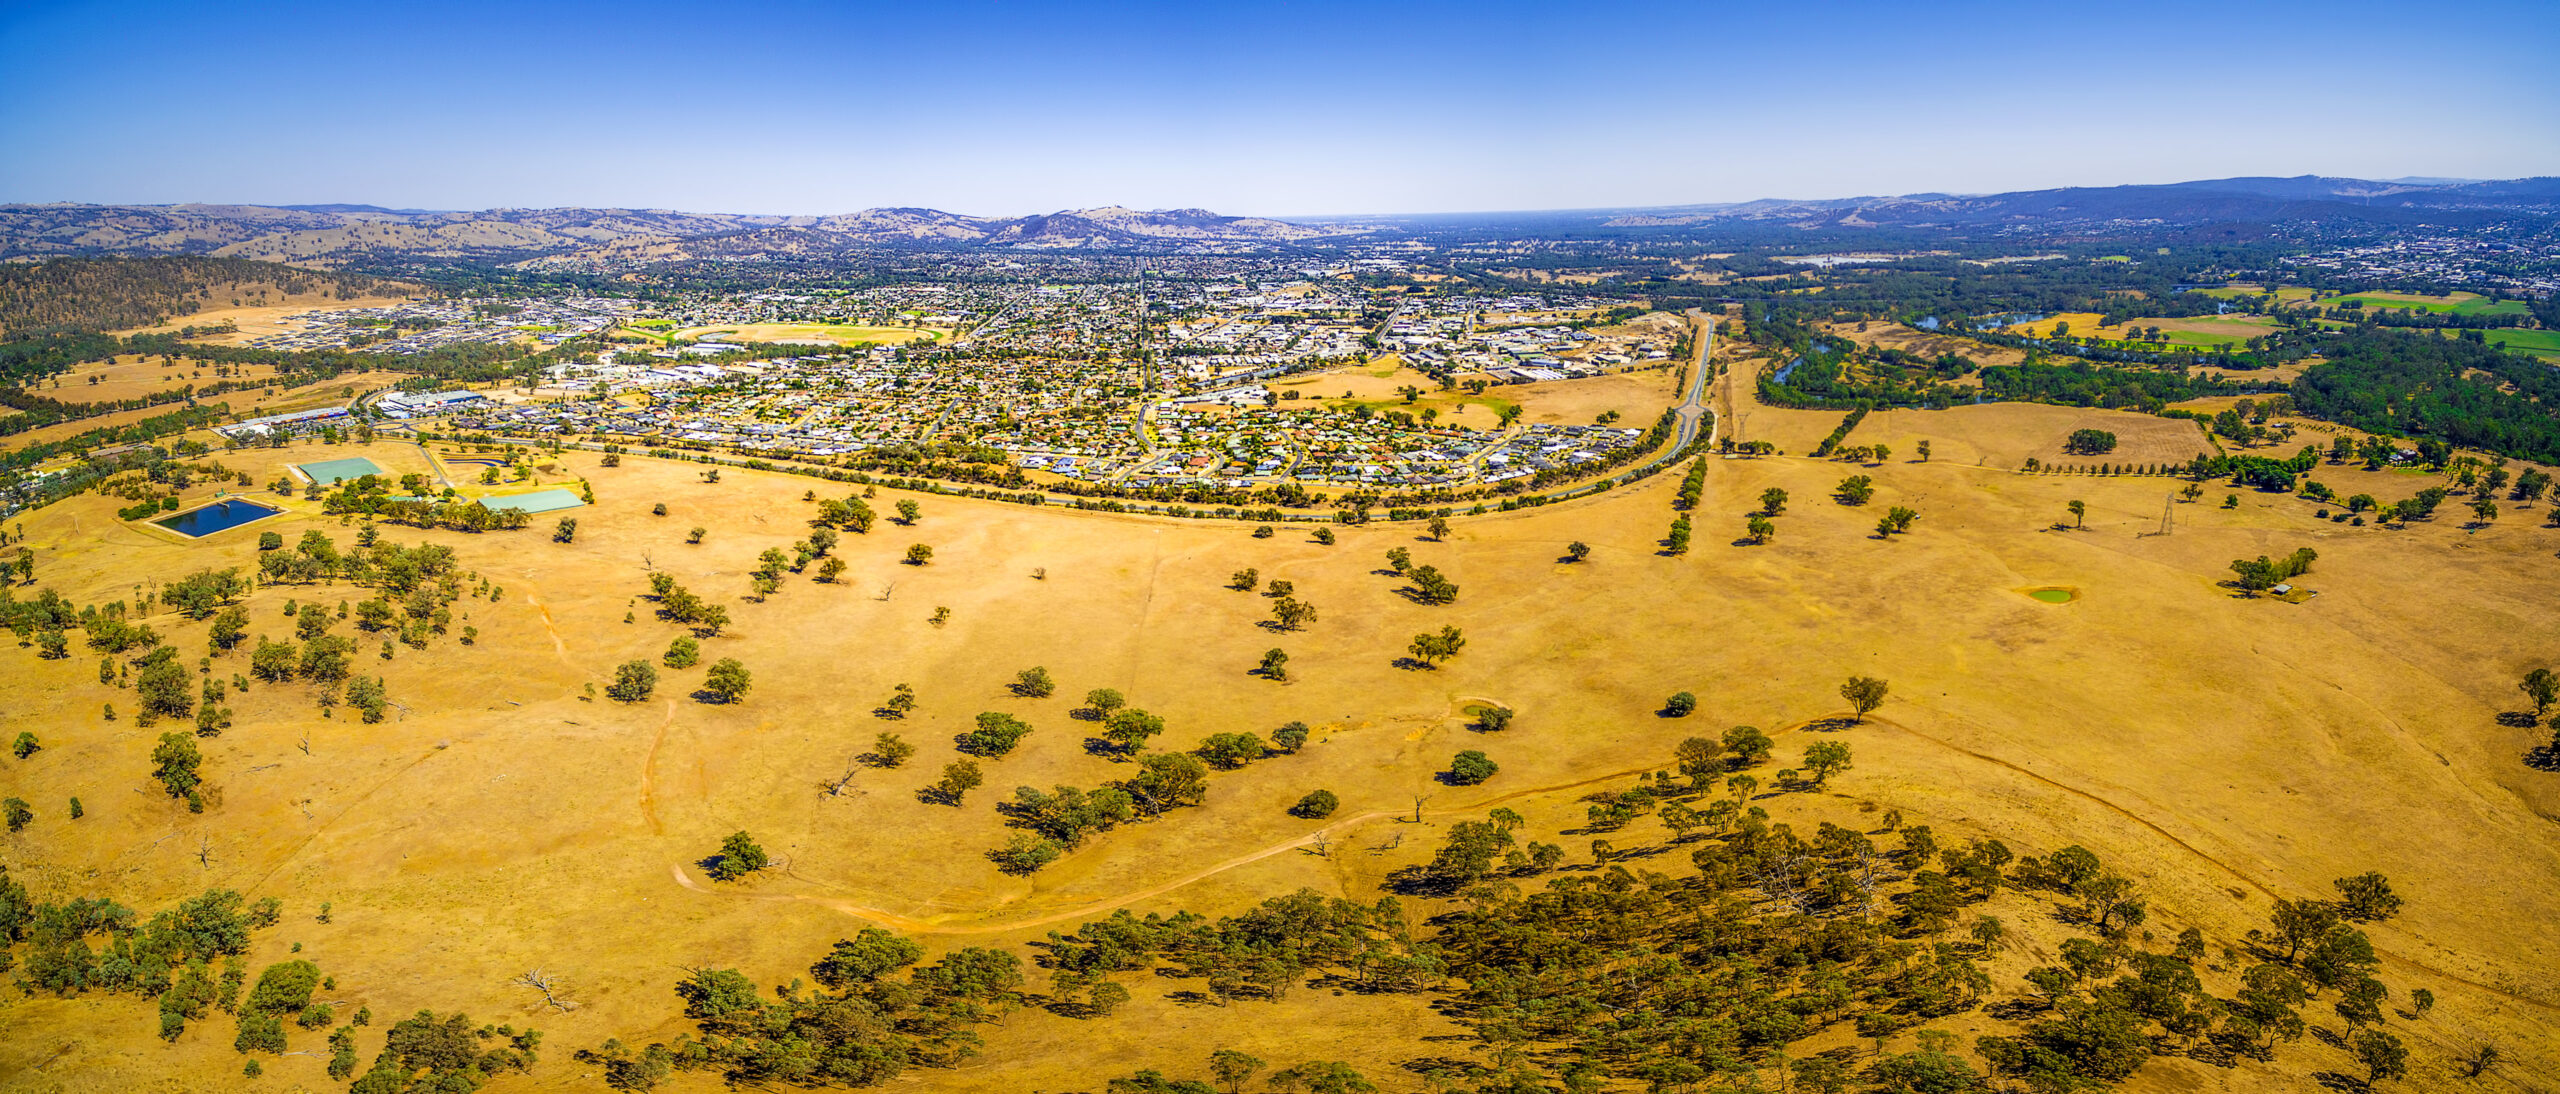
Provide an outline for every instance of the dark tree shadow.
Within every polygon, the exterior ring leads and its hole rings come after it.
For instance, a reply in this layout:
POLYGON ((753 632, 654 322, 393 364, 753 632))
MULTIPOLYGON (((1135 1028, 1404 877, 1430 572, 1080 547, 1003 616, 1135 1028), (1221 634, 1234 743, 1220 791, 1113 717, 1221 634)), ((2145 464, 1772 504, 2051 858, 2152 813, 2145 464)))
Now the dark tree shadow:
POLYGON ((2560 771, 2560 748, 2556 748, 2550 743, 2529 748, 2523 755, 2523 761, 2528 767, 2547 772, 2560 771))
POLYGON ((1400 656, 1392 662, 1393 667, 1410 671, 1435 670, 1436 666, 1410 656, 1400 656))
POLYGON ((1461 886, 1457 880, 1433 873, 1427 866, 1418 864, 1399 869, 1389 874, 1381 886, 1399 895, 1441 897, 1453 895, 1461 886))
POLYGON ((961 803, 959 798, 935 786, 926 786, 917 790, 914 795, 921 804, 935 805, 957 806, 961 803))
POLYGON ((2044 1000, 2034 997, 2020 997, 1986 1005, 1982 1011, 1985 1016, 2004 1022, 2023 1022, 2049 1011, 2051 1006, 2044 1000))
POLYGON ((2343 1073, 2332 1071, 2315 1072, 2313 1078, 2324 1087, 2331 1090, 2359 1094, 2371 1090, 2371 1085, 2364 1080, 2343 1073))
POLYGON ((2539 718, 2531 712, 2523 711, 2509 711, 2500 713, 2497 717, 2498 725, 2510 728, 2535 728, 2539 723, 2539 718))

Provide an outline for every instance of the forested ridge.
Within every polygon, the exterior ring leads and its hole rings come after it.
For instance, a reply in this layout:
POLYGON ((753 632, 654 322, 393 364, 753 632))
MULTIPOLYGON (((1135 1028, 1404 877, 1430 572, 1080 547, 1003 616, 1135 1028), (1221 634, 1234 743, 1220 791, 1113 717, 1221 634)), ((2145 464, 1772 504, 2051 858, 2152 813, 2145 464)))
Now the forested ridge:
POLYGON ((236 297, 267 292, 299 296, 323 291, 340 300, 415 292, 418 286, 367 276, 314 271, 281 264, 240 259, 191 256, 139 258, 65 258, 30 264, 0 264, 0 337, 15 339, 52 332, 115 330, 147 326, 212 307, 226 306, 236 297))

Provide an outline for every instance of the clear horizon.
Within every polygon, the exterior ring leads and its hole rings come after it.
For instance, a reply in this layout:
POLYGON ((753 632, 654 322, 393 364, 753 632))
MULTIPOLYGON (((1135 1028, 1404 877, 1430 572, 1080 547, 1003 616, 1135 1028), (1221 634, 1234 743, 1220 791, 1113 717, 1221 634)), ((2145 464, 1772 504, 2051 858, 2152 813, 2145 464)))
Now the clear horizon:
POLYGON ((2560 24, 2538 5, 2502 0, 2465 9, 2462 20, 2416 20, 2386 4, 2147 5, 2140 19, 2001 2, 1932 7, 1840 1, 1777 13, 1727 4, 1666 11, 1626 5, 1288 3, 1229 9, 1160 4, 823 5, 754 0, 727 6, 464 3, 423 16, 289 2, 251 18, 167 1, 16 6, 0 15, 0 201, 108 204, 352 204, 446 210, 577 207, 804 216, 913 205, 981 216, 1016 216, 1109 205, 1286 217, 1512 212, 2160 183, 2243 176, 2512 178, 2560 174, 2560 77, 2544 61, 2560 43, 2560 24))

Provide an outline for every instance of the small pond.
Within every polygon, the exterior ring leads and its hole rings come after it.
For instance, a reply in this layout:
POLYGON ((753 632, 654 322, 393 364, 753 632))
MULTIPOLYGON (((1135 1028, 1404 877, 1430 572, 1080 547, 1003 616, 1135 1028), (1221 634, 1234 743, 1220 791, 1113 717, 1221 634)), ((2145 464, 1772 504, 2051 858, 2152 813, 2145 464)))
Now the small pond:
POLYGON ((153 522, 159 526, 189 537, 200 537, 275 515, 283 510, 236 497, 175 515, 153 522))
POLYGON ((2074 589, 2063 587, 2044 587, 2027 590, 2026 595, 2041 602, 2055 604, 2071 603, 2077 599, 2079 594, 2074 589))

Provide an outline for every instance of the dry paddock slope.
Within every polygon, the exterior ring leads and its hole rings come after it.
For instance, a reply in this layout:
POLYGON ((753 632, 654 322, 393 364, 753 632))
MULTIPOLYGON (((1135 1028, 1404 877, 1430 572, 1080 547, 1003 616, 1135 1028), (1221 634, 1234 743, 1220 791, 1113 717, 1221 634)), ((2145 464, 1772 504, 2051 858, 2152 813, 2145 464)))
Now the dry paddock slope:
MULTIPOLYGON (((2373 868, 2391 875, 2411 907, 2373 933, 2396 991, 2429 986, 2442 1002, 2424 1023, 2400 1023, 2424 1078, 2448 1083, 2445 1059, 2480 1038, 2506 1045, 2525 1088, 2560 1083, 2547 1031, 2560 1022, 2560 857, 2551 848, 2560 781, 2518 763, 2543 731, 2500 726, 2521 671, 2560 652, 2553 532, 2537 506, 2468 536, 2451 516, 2401 532, 2318 523, 2305 502, 2246 493, 2238 510, 2182 505, 2175 535, 2155 537, 2163 480, 2027 477, 1948 457, 1960 443, 1991 456, 2088 417, 2020 407, 2020 425, 1993 414, 1871 417, 1894 460, 1868 469, 1794 458, 1714 461, 1691 555, 1658 555, 1677 476, 1546 510, 1465 520, 1444 544, 1399 526, 1348 530, 1328 549, 1295 528, 1255 540, 1242 525, 1116 517, 925 497, 922 524, 845 537, 843 584, 794 577, 766 604, 738 600, 757 552, 804 536, 811 479, 730 470, 708 485, 686 464, 569 454, 599 495, 569 546, 535 529, 477 536, 386 527, 389 539, 447 541, 506 598, 462 601, 482 641, 361 659, 405 708, 380 726, 319 717, 300 686, 260 687, 237 699, 239 727, 204 744, 217 802, 199 817, 144 789, 152 732, 98 713, 132 697, 97 684, 94 653, 52 663, 0 646, 0 731, 37 730, 47 750, 0 766, 0 787, 41 812, 0 858, 43 895, 100 892, 146 910, 214 884, 284 899, 286 923, 259 936, 256 965, 296 942, 377 1016, 451 1007, 549 1030, 543 1067, 490 1089, 594 1088, 570 1048, 674 1037, 679 968, 710 963, 785 982, 868 917, 927 932, 928 945, 1020 944, 1109 906, 1222 913, 1302 885, 1369 899, 1385 872, 1426 858, 1448 822, 1508 799, 1545 840, 1580 820, 1574 785, 1667 764, 1678 738, 1743 722, 1778 730, 1837 710, 1840 677, 1871 672, 1895 688, 1878 724, 1849 731, 1857 766, 1819 794, 1768 803, 1804 828, 1870 800, 1953 837, 1988 832, 2028 852, 2084 843, 2155 895, 2155 927, 2235 940, 2281 896, 2325 895, 2329 879, 2373 868), (991 802, 1017 785, 1095 784, 1127 770, 1085 750, 1073 697, 1107 685, 1167 719, 1166 746, 1303 719, 1318 728, 1308 751, 1215 776, 1207 806, 1107 834, 1030 880, 1002 876, 981 855, 1005 837, 991 802), (655 657, 677 632, 639 599, 652 566, 730 604, 736 623, 705 650, 751 667, 755 691, 733 708, 694 702, 703 669, 668 670, 656 699, 628 706, 582 699, 619 661, 655 657), (975 713, 1014 711, 1038 729, 959 810, 917 802, 975 713), (2239 600, 2217 585, 2230 558, 2317 547, 2310 604, 2239 600), (1286 848, 1318 827, 1283 810, 1316 786, 1340 793, 1345 817, 1426 807, 1426 823, 1345 825, 1329 858, 1286 848), (1322 617, 1300 634, 1270 633, 1266 598, 1221 587, 1242 566, 1291 581, 1322 617), (732 887, 702 882, 696 862, 745 828, 789 867, 732 887), (1415 605, 1377 571, 1394 545, 1448 572, 1463 592, 1449 608, 1415 605), (844 798, 819 787, 886 727, 921 746, 907 768, 858 775, 844 798), (1395 667, 1410 635, 1447 622, 1465 628, 1467 651, 1437 672, 1395 667), (585 1008, 543 1015, 509 978, 538 964, 572 980, 585 1008), (1763 488, 1794 495, 1774 545, 1730 546, 1763 488), (1485 787, 1443 788, 1431 778, 1461 748, 1485 748, 1503 767, 1485 787), (1484 698, 1519 710, 1508 733, 1474 734, 1457 707, 1484 698), (1878 480, 1871 506, 1846 510, 1823 495, 1853 469, 1878 480), (1004 684, 1035 663, 1059 680, 1057 698, 1020 700, 1004 684), (1922 512, 1910 537, 1872 539, 1874 513, 1897 503, 1922 512), (902 681, 922 700, 903 724, 870 713, 902 681), (1246 674, 1275 645, 1293 654, 1286 686, 1246 674), (2047 531, 2070 498, 2090 503, 2086 531, 2047 531), (1703 699, 1687 722, 1651 713, 1683 688, 1703 699), (2019 589, 2075 585, 2079 602, 2045 606, 2019 589), (1912 464, 1909 441, 1935 431, 1939 460, 1912 464), (928 568, 894 561, 916 541, 936 548, 928 568), (1576 539, 1595 548, 1585 564, 1558 561, 1576 539)), ((1400 1090, 1421 1037, 1458 1032, 1414 998, 1297 991, 1283 1005, 1184 1006, 1170 980, 1098 1023, 1023 1011, 995 1028, 971 1070, 913 1073, 912 1090, 1089 1089, 1140 1066, 1196 1075, 1208 1048, 1233 1044, 1275 1061, 1339 1055, 1400 1090)), ((237 1073, 227 1022, 206 1021, 171 1048, 151 1037, 148 1001, 92 996, 0 1007, 0 1090, 122 1091, 237 1073)), ((117 598, 149 578, 253 561, 257 531, 355 530, 301 513, 187 545, 116 523, 113 500, 86 496, 24 517, 43 581, 82 601, 117 598)), ((2302 1089, 2344 1055, 2305 1039, 2267 1067, 2223 1071, 2162 1057, 2138 1089, 2302 1089)), ((252 631, 286 636, 285 600, 365 595, 282 586, 251 597, 252 631)), ((1761 410, 1750 420, 1799 453, 1837 417, 1761 410)), ((302 446, 225 458, 268 481, 275 465, 361 451, 302 446)), ((272 1060, 267 1082, 323 1088, 322 1055, 272 1060)), ((2032 924, 1998 980, 2006 993, 2055 938, 2032 924)), ((192 656, 205 626, 164 615, 151 621, 192 656)), ((2396 499, 2426 480, 2379 474, 2368 490, 2396 499)), ((1782 731, 1781 766, 1808 741, 1782 731)))

